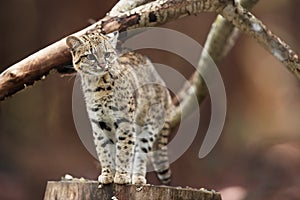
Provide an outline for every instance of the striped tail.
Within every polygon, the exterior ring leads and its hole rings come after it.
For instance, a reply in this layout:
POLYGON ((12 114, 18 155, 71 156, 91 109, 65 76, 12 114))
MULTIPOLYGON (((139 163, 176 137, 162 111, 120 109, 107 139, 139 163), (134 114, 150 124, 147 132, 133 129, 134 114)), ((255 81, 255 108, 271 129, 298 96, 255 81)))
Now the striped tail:
POLYGON ((168 139, 170 131, 170 126, 168 122, 165 122, 164 126, 160 133, 160 136, 154 145, 153 151, 151 154, 150 159, 155 170, 157 174, 158 179, 164 184, 169 184, 171 180, 171 174, 170 165, 168 157, 168 148, 167 150, 168 139))

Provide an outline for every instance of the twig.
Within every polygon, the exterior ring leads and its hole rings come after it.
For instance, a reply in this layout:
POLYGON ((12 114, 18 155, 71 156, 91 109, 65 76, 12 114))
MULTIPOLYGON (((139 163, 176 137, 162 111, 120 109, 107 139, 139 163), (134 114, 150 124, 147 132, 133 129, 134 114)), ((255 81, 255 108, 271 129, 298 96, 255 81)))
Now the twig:
POLYGON ((238 28, 247 34, 255 39, 260 44, 270 53, 286 66, 289 71, 293 73, 296 77, 300 79, 300 64, 299 57, 284 41, 274 34, 258 19, 255 16, 238 4, 228 4, 220 13, 222 16, 232 23, 238 28))
MULTIPOLYGON (((81 35, 88 31, 96 31, 100 29, 103 33, 108 33, 117 30, 122 31, 139 27, 155 26, 160 25, 179 18, 204 11, 211 11, 220 12, 230 0, 158 0, 138 7, 128 12, 126 12, 120 16, 110 17, 105 17, 101 20, 93 25, 79 32, 75 33, 75 35, 81 35)), ((28 85, 32 85, 36 79, 37 80, 48 74, 51 69, 59 68, 60 66, 72 63, 71 62, 71 56, 65 43, 65 38, 41 50, 9 68, 0 74, 0 101, 22 89, 28 85)))
MULTIPOLYGON (((180 104, 181 106, 177 108, 174 116, 172 122, 171 126, 173 127, 177 125, 182 117, 183 117, 193 109, 190 105, 194 105, 191 103, 196 95, 199 104, 203 101, 208 94, 208 91, 205 82, 202 77, 201 74, 205 69, 210 67, 210 60, 212 59, 216 65, 219 65, 224 58, 235 44, 239 36, 240 31, 236 28, 229 22, 220 15, 218 15, 211 28, 204 46, 203 51, 198 63, 197 69, 188 81, 177 95, 177 96, 173 101, 175 105, 180 104)), ((241 0, 241 5, 249 9, 253 7, 259 0, 241 0)))

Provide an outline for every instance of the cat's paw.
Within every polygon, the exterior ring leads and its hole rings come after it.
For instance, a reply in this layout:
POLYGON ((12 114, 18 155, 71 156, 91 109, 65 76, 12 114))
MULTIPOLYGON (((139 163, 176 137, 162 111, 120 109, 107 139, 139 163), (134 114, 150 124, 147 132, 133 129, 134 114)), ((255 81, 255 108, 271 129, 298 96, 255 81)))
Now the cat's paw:
POLYGON ((132 184, 139 185, 143 185, 147 183, 145 182, 147 182, 145 177, 141 175, 133 175, 132 178, 132 184))
POLYGON ((102 184, 109 184, 113 182, 114 178, 112 174, 104 173, 106 174, 102 174, 98 176, 98 181, 102 184))
POLYGON ((114 183, 121 184, 129 184, 131 183, 131 179, 130 174, 126 173, 116 173, 114 179, 114 183))

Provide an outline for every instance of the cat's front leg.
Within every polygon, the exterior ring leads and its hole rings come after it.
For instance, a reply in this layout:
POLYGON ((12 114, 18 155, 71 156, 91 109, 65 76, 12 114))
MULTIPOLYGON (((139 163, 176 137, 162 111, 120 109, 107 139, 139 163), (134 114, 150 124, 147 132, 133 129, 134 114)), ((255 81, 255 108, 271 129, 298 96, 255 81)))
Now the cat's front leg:
POLYGON ((156 136, 153 134, 154 132, 150 126, 145 126, 141 128, 141 132, 137 134, 136 144, 135 146, 134 159, 132 173, 132 184, 142 185, 146 184, 146 176, 147 158, 147 154, 151 152, 153 144, 153 140, 154 141, 156 136))
POLYGON ((101 175, 99 175, 98 180, 99 182, 103 184, 107 184, 112 183, 115 175, 115 163, 114 159, 115 155, 114 140, 114 135, 112 132, 110 127, 104 122, 100 120, 91 120, 92 124, 94 140, 94 142, 96 146, 96 150, 99 160, 101 164, 101 175))
POLYGON ((132 126, 132 120, 128 117, 122 117, 117 119, 115 123, 118 128, 116 132, 116 156, 115 160, 116 166, 116 173, 114 179, 114 183, 123 184, 130 184, 131 182, 131 177, 132 167, 134 156, 135 135, 135 131, 133 127, 132 126))

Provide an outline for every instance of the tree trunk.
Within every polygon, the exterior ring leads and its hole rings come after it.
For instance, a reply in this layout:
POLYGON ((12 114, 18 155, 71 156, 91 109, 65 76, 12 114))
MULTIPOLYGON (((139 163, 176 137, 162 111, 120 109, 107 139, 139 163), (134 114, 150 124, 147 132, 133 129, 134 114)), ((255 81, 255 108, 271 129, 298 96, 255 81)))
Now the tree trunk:
POLYGON ((99 187, 99 183, 96 181, 75 181, 49 181, 47 184, 44 200, 53 200, 51 199, 60 200, 81 200, 85 199, 92 200, 135 200, 221 200, 221 195, 214 191, 210 191, 203 189, 183 188, 179 187, 159 186, 147 185, 143 186, 110 184, 99 187))

